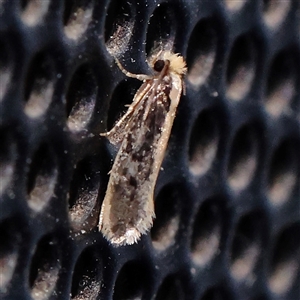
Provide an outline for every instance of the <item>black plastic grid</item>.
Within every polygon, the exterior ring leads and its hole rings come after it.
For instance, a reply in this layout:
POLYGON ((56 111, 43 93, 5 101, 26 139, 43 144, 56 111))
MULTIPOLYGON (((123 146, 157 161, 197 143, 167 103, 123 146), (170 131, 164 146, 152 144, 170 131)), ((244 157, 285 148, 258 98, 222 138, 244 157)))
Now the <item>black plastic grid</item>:
POLYGON ((211 1, 65 0, 0 0, 0 196, 0 299, 245 299, 249 300, 278 299, 298 300, 300 293, 300 18, 300 6, 298 0, 215 0, 211 1), (140 83, 123 75, 114 63, 113 56, 119 57, 126 69, 136 73, 149 73, 145 58, 159 42, 170 44, 186 58, 189 70, 186 79, 186 95, 181 99, 163 167, 156 186, 155 208, 157 217, 151 232, 136 245, 117 248, 110 246, 96 227, 112 161, 116 151, 99 133, 107 130, 124 111, 124 104, 130 103, 140 83))

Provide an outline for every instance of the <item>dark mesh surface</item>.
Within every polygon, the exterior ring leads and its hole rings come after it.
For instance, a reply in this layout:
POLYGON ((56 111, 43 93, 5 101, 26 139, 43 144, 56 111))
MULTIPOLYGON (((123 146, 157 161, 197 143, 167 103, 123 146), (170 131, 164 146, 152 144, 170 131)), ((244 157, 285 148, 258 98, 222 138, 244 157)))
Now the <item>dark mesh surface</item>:
POLYGON ((197 299, 298 300, 300 293, 300 23, 300 5, 298 0, 215 0, 211 1, 65 0, 0 0, 0 233, 0 299, 197 299), (152 230, 136 245, 117 248, 110 246, 96 228, 112 162, 116 151, 99 133, 106 131, 125 110, 124 105, 130 103, 140 83, 123 75, 114 62, 112 55, 117 56, 129 72, 149 73, 145 59, 160 40, 171 45, 186 58, 189 70, 186 80, 186 95, 181 99, 163 167, 156 186, 155 203, 157 216, 152 230))

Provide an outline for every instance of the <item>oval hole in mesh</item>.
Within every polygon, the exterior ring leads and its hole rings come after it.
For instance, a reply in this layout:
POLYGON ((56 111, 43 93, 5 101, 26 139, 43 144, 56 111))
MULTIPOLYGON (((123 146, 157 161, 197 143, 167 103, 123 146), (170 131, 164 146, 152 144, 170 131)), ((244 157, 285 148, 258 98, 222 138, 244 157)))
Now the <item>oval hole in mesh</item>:
POLYGON ((29 283, 31 290, 31 294, 32 298, 36 300, 47 299, 53 294, 59 274, 61 267, 61 244, 55 236, 50 234, 43 237, 38 243, 31 261, 30 271, 29 278, 29 283))
POLYGON ((55 72, 54 67, 54 63, 51 57, 45 53, 40 53, 35 56, 31 62, 27 73, 25 85, 25 112, 29 117, 34 118, 39 117, 46 112, 51 102, 54 90, 55 72))
POLYGON ((71 295, 71 299, 77 300, 94 299, 98 299, 101 288, 102 272, 102 262, 101 253, 100 249, 96 246, 92 246, 87 248, 82 252, 77 260, 73 273, 72 282, 71 295))
POLYGON ((50 0, 21 0, 22 18, 23 22, 30 26, 33 26, 42 21, 49 8, 50 0))
POLYGON ((300 151, 299 142, 292 140, 283 140, 277 147, 273 153, 270 163, 269 171, 268 176, 268 190, 269 198, 274 205, 278 205, 282 204, 288 200, 294 191, 297 186, 299 190, 300 162, 299 155, 300 151))
POLYGON ((217 254, 218 254, 221 240, 222 231, 224 227, 224 219, 225 209, 224 205, 220 199, 216 198, 212 198, 205 201, 200 207, 196 215, 193 225, 193 232, 191 242, 191 252, 194 263, 202 266, 206 264, 217 254))
POLYGON ((101 158, 97 156, 89 156, 79 162, 75 168, 70 186, 69 197, 69 213, 72 228, 76 231, 81 230, 81 231, 86 230, 90 231, 92 229, 97 225, 99 214, 99 205, 98 196, 100 185, 100 172, 101 168, 100 164, 101 158))
POLYGON ((70 0, 64 1, 65 5, 63 18, 64 28, 65 33, 68 38, 75 40, 81 37, 87 30, 89 26, 93 19, 94 0, 79 0, 75 1, 70 0))
POLYGON ((235 227, 234 234, 231 246, 231 250, 229 256, 231 259, 231 264, 230 268, 233 276, 238 281, 246 279, 252 273, 254 273, 254 269, 261 255, 264 239, 266 235, 266 220, 262 213, 257 211, 254 211, 240 218, 238 222, 235 227))
POLYGON ((177 20, 176 19, 175 12, 171 4, 163 3, 158 7, 156 8, 151 16, 148 24, 146 42, 146 52, 148 56, 152 54, 153 50, 155 52, 158 47, 165 50, 172 50, 176 33, 176 24, 177 20))
POLYGON ((113 0, 109 2, 109 6, 107 12, 105 22, 105 41, 108 52, 113 56, 117 57, 121 54, 125 52, 128 48, 129 43, 132 36, 135 22, 136 9, 136 5, 135 1, 131 2, 124 0, 113 0))
POLYGON ((239 129, 234 138, 231 147, 229 160, 228 167, 228 178, 229 184, 233 190, 238 191, 242 190, 248 185, 249 185, 255 173, 258 162, 259 143, 258 138, 255 127, 252 125, 245 125, 239 129))
POLYGON ((58 174, 57 158, 48 144, 44 142, 35 153, 32 159, 31 163, 29 167, 30 169, 27 175, 27 181, 28 203, 33 210, 37 212, 41 211, 48 203, 53 196, 58 174))
POLYGON ((179 227, 180 219, 180 204, 183 199, 182 193, 179 190, 178 186, 170 184, 164 187, 159 193, 155 201, 155 212, 156 216, 151 232, 152 243, 155 249, 160 251, 166 249, 175 242, 175 237, 179 227))
POLYGON ((127 262, 121 269, 118 274, 115 284, 114 289, 113 300, 141 299, 146 295, 145 290, 146 285, 149 284, 149 279, 147 279, 147 274, 151 274, 144 267, 141 262, 127 262))
POLYGON ((286 17, 289 10, 291 6, 291 1, 289 0, 283 0, 285 1, 279 0, 265 0, 261 2, 263 3, 263 13, 264 19, 266 23, 268 26, 273 27, 278 26, 286 17))
POLYGON ((275 245, 270 255, 268 280, 269 286, 272 292, 276 294, 282 294, 288 291, 295 283, 299 285, 299 276, 298 276, 300 268, 300 240, 299 236, 300 230, 300 223, 295 223, 284 229, 279 235, 275 237, 275 245))
POLYGON ((276 55, 274 59, 272 60, 268 75, 266 90, 265 101, 266 110, 273 116, 278 117, 281 113, 285 111, 289 112, 289 106, 296 94, 297 89, 296 86, 297 86, 296 82, 299 81, 300 73, 300 68, 297 67, 297 59, 294 54, 292 50, 286 50, 288 51, 283 51, 276 55))
POLYGON ((226 96, 230 99, 236 101, 243 99, 250 90, 252 86, 255 76, 257 68, 259 48, 259 45, 254 38, 253 34, 249 33, 238 37, 234 42, 231 49, 227 65, 226 79, 227 85, 226 96))
POLYGON ((188 70, 187 79, 194 89, 198 90, 205 82, 212 71, 215 62, 217 47, 217 32, 215 26, 216 26, 214 21, 210 19, 204 19, 199 22, 194 28, 190 38, 187 53, 187 62, 188 70))
POLYGON ((203 110, 199 115, 194 123, 192 131, 190 138, 189 151, 189 168, 192 174, 197 176, 202 175, 208 171, 212 164, 215 158, 217 153, 220 136, 219 127, 217 116, 213 110, 203 110))
POLYGON ((72 132, 76 132, 81 131, 87 128, 93 114, 98 94, 98 87, 95 75, 94 74, 90 65, 81 65, 76 71, 72 78, 66 97, 67 103, 66 107, 67 111, 67 126, 72 132))

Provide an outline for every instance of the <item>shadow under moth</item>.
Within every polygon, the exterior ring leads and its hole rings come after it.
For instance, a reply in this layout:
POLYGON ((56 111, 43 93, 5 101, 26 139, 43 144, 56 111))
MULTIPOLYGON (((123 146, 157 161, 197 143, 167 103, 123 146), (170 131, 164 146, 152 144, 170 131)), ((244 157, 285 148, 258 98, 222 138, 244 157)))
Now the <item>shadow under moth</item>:
POLYGON ((177 108, 184 87, 183 78, 187 71, 186 64, 182 56, 168 51, 160 51, 148 62, 153 71, 153 75, 135 74, 126 71, 116 58, 116 63, 124 74, 129 77, 141 80, 143 83, 136 93, 132 103, 126 112, 110 131, 101 135, 106 136, 111 144, 119 146, 119 150, 110 173, 110 177, 105 197, 102 205, 99 222, 99 229, 107 240, 115 246, 132 244, 138 241, 141 235, 146 233, 152 226, 155 215, 154 208, 154 190, 156 182, 166 150, 177 108))

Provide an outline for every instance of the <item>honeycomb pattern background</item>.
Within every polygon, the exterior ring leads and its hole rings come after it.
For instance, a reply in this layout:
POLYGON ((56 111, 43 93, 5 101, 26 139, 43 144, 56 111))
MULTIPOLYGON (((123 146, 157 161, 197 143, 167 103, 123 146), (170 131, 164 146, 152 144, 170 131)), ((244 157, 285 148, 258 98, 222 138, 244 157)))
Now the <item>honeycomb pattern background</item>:
POLYGON ((176 0, 63 0, 0 0, 0 250, 0 299, 193 299, 298 300, 300 295, 300 5, 298 0, 216 0, 212 1, 176 0), (152 230, 137 245, 113 248, 96 229, 98 217, 116 150, 98 134, 109 129, 124 111, 124 105, 130 103, 140 83, 123 75, 114 62, 113 56, 119 57, 126 69, 135 73, 150 73, 146 59, 157 44, 167 44, 186 58, 189 70, 185 80, 187 93, 181 99, 163 167, 156 186, 155 201, 156 218, 152 230))

